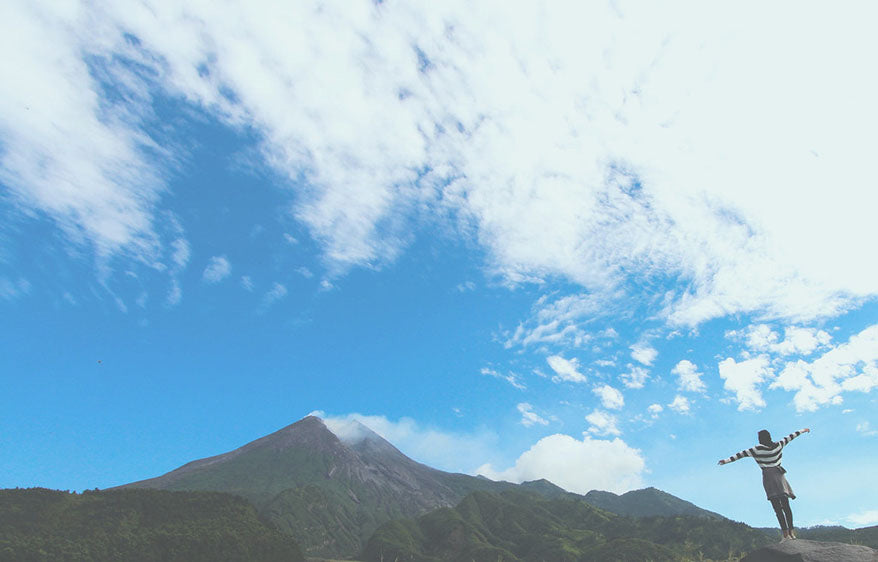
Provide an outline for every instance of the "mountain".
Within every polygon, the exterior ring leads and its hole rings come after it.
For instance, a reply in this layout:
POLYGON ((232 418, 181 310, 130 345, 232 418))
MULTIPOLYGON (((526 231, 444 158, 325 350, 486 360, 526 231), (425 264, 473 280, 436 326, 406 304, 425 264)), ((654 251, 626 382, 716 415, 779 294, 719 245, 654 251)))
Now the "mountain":
POLYGON ((93 560, 187 561, 251 560, 294 562, 305 561, 300 549, 293 539, 260 521, 253 506, 240 497, 214 492, 171 492, 156 490, 132 490, 90 491, 79 494, 36 488, 0 490, 0 560, 16 561, 39 560, 93 560))
POLYGON ((455 505, 468 493, 478 490, 501 490, 516 487, 512 484, 495 482, 488 479, 439 471, 409 459, 392 445, 363 425, 355 422, 330 430, 320 418, 310 416, 228 453, 191 462, 160 477, 129 484, 124 488, 149 488, 169 490, 207 490, 233 493, 250 500, 262 516, 295 538, 310 556, 350 556, 361 550, 364 543, 380 524, 395 518, 416 516, 436 508, 455 505))
POLYGON ((295 538, 309 556, 348 557, 359 553, 378 527, 391 520, 418 517, 438 508, 452 508, 472 492, 528 491, 548 499, 583 501, 615 514, 635 516, 668 515, 691 515, 714 519, 721 517, 652 487, 618 496, 608 492, 591 492, 584 497, 572 494, 545 480, 515 484, 437 470, 410 459, 381 437, 357 421, 329 426, 318 417, 309 417, 227 453, 191 462, 162 476, 129 484, 122 488, 151 488, 164 490, 215 491, 236 494, 250 501, 264 519, 295 538))
POLYGON ((757 530, 728 520, 691 516, 680 516, 631 518, 615 514, 593 506, 583 497, 572 494, 548 498, 521 489, 499 492, 475 492, 465 497, 456 507, 439 509, 417 518, 391 521, 380 527, 368 542, 360 558, 370 562, 389 560, 424 562, 485 560, 511 562, 534 561, 691 560, 729 560, 774 541, 757 530))
POLYGON ((689 502, 652 487, 643 489, 632 491, 619 495, 604 491, 590 491, 585 496, 585 501, 595 506, 617 514, 633 517, 668 516, 685 515, 710 519, 724 519, 721 515, 700 508, 689 502))

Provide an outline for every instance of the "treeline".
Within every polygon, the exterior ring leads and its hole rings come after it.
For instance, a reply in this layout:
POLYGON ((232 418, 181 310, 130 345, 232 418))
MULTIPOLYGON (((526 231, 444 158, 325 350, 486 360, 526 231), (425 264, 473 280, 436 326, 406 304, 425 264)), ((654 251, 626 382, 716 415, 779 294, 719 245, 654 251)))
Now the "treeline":
POLYGON ((631 518, 614 514, 595 507, 579 498, 562 498, 548 499, 526 492, 477 492, 469 495, 455 507, 437 510, 415 519, 401 519, 382 525, 368 542, 361 557, 370 562, 392 561, 425 562, 485 560, 510 562, 527 561, 553 561, 562 562, 632 560, 731 560, 773 541, 760 531, 732 521, 686 516, 631 518))
POLYGON ((874 549, 878 549, 878 526, 867 527, 858 529, 850 529, 839 526, 817 526, 796 531, 799 537, 812 540, 837 542, 862 545, 867 546, 874 549))
POLYGON ((242 561, 247 560, 299 562, 305 559, 296 541, 261 520, 252 506, 243 498, 216 492, 176 492, 140 489, 89 491, 81 494, 38 488, 0 490, 0 560, 21 562, 66 560, 75 561, 125 560, 140 561, 242 561))

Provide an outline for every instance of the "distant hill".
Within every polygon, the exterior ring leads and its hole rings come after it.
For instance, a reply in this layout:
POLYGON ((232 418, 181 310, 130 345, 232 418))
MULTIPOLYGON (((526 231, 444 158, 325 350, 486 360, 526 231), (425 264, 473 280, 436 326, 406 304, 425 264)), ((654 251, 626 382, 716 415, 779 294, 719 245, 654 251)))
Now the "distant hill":
POLYGON ((689 502, 652 487, 633 491, 619 495, 604 491, 590 491, 584 497, 587 502, 595 506, 620 515, 635 517, 668 516, 685 515, 710 519, 724 519, 724 517, 716 513, 705 510, 689 502))
POLYGON ((263 516, 296 539, 311 556, 349 556, 358 552, 379 525, 391 519, 416 516, 439 507, 456 505, 466 494, 476 490, 503 490, 518 486, 467 475, 443 472, 413 461, 368 428, 356 422, 345 428, 343 440, 327 428, 320 418, 309 416, 289 426, 228 453, 192 462, 162 476, 130 484, 124 488, 150 488, 170 490, 208 490, 234 493, 251 501, 263 516))
POLYGON ((605 511, 590 504, 582 497, 571 494, 551 499, 521 490, 510 490, 499 493, 475 492, 465 497, 456 507, 439 509, 417 518, 391 521, 381 526, 367 543, 361 557, 370 562, 389 560, 425 562, 484 560, 512 562, 517 561, 536 561, 692 560, 707 559, 726 560, 758 548, 773 541, 762 533, 743 524, 722 519, 693 516, 630 518, 605 511))
MULTIPOLYGON (((846 543, 867 546, 874 549, 878 549, 878 526, 874 526, 855 529, 851 529, 841 526, 816 526, 807 528, 798 528, 796 531, 799 538, 817 541, 846 543)), ((760 528, 759 530, 764 532, 771 536, 777 536, 779 532, 776 528, 760 528)))
POLYGON ((296 562, 305 560, 294 539, 262 522, 251 505, 239 497, 213 492, 171 492, 152 490, 127 490, 92 492, 80 494, 36 488, 0 490, 0 560, 21 562, 31 560, 106 561, 130 560, 149 561, 243 561, 248 560, 296 562))

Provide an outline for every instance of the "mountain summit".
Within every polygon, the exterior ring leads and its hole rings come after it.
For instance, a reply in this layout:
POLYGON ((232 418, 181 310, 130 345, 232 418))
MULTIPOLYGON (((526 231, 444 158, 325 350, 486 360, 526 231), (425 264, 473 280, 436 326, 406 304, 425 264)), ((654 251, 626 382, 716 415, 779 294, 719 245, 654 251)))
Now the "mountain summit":
POLYGON ((352 555, 358 552, 375 529, 389 519, 416 516, 435 508, 453 506, 469 493, 478 490, 498 491, 517 486, 461 474, 448 473, 428 467, 409 458, 380 436, 359 422, 333 423, 332 431, 319 417, 309 416, 293 424, 227 453, 191 462, 162 476, 129 484, 125 487, 176 490, 204 490, 228 492, 245 497, 253 503, 262 515, 296 538, 311 555, 352 555))

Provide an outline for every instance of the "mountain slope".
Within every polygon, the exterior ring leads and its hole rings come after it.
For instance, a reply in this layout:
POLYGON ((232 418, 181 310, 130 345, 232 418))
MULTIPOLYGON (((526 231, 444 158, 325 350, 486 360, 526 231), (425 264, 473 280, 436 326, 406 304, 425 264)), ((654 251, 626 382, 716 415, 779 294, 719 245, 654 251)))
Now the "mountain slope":
POLYGON ((764 545, 772 541, 759 531, 728 520, 687 516, 632 518, 617 515, 592 506, 582 496, 570 495, 550 499, 528 492, 511 490, 500 493, 478 492, 468 495, 457 507, 440 509, 414 519, 392 521, 380 527, 368 542, 361 557, 367 561, 394 560, 416 562, 487 560, 519 561, 648 560, 725 559, 764 545))
POLYGON ((655 488, 652 487, 633 491, 620 495, 604 491, 590 491, 584 497, 586 502, 610 512, 631 517, 671 516, 682 515, 707 518, 708 519, 724 519, 721 515, 700 508, 690 502, 681 499, 655 488))
POLYGON ((309 416, 289 426, 228 453, 192 462, 159 477, 130 484, 125 487, 176 490, 208 490, 234 493, 250 500, 263 516, 294 537, 312 555, 352 555, 361 549, 364 542, 380 524, 394 518, 415 516, 439 507, 455 505, 466 494, 476 490, 502 490, 516 486, 461 474, 451 474, 431 468, 411 460, 382 438, 364 426, 355 422, 343 429, 343 441, 317 417, 309 416))
POLYGON ((0 490, 0 560, 103 560, 182 561, 255 560, 295 562, 305 560, 294 539, 259 520, 253 506, 239 497, 213 492, 172 492, 153 490, 114 490, 79 494, 45 489, 0 490))

